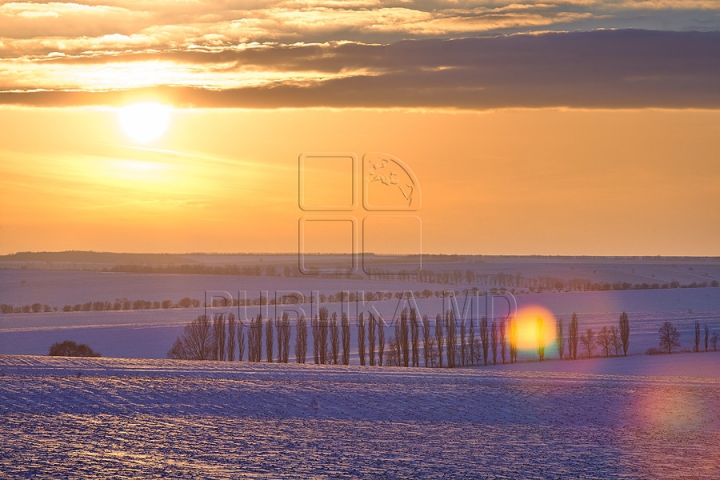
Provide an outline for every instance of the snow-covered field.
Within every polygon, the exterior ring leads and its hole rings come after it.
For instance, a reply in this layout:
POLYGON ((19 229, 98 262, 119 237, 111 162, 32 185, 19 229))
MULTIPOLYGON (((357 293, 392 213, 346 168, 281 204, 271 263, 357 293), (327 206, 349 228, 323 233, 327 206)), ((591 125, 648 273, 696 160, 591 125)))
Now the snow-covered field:
POLYGON ((53 478, 130 477, 409 478, 716 478, 720 467, 720 354, 709 353, 545 363, 594 366, 597 373, 528 371, 539 364, 518 364, 511 368, 415 369, 117 359, 78 359, 0 355, 0 470, 4 476, 53 478))

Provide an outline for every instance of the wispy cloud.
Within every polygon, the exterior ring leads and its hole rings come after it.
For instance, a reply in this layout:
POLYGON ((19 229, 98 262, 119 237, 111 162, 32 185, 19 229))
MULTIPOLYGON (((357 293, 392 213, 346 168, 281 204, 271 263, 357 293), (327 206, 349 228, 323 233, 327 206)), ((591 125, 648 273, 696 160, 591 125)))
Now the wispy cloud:
POLYGON ((111 0, 70 3, 10 2, 0 6, 0 102, 44 105, 89 104, 118 104, 133 98, 152 96, 183 104, 206 106, 251 106, 258 107, 339 106, 490 108, 509 106, 671 106, 716 107, 717 99, 718 31, 720 27, 720 2, 707 0, 560 0, 554 1, 462 0, 390 1, 370 0, 334 1, 293 0, 142 2, 111 0), (628 28, 665 30, 645 33, 628 28))
POLYGON ((117 7, 104 7, 57 4, 12 4, 0 6, 0 30, 2 37, 0 52, 15 56, 40 56, 55 52, 67 54, 116 53, 131 51, 193 49, 221 49, 254 42, 292 43, 346 40, 386 43, 403 39, 529 29, 576 22, 593 18, 595 14, 585 11, 566 11, 555 6, 541 5, 514 5, 498 8, 484 8, 427 10, 400 6, 371 8, 350 6, 310 6, 298 9, 281 4, 255 10, 234 10, 206 13, 195 12, 182 15, 170 12, 167 17, 158 11, 138 11, 117 7))
POLYGON ((161 51, 194 48, 223 48, 255 42, 296 43, 319 43, 344 40, 371 43, 391 43, 403 39, 480 34, 512 33, 533 31, 540 27, 544 29, 585 30, 601 27, 655 28, 662 23, 664 29, 718 29, 720 2, 708 0, 649 0, 593 1, 587 0, 527 1, 490 0, 478 1, 301 1, 262 0, 246 2, 225 1, 141 2, 122 1, 63 3, 10 2, 0 6, 0 56, 46 55, 54 51, 70 54, 101 52, 115 53, 153 49, 161 51))

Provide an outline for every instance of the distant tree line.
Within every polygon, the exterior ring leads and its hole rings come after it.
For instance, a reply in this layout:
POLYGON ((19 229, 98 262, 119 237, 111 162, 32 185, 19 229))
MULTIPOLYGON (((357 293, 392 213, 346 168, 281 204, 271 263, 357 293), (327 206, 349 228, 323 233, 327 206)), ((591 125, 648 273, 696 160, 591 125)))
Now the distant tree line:
POLYGON ((22 313, 26 313, 57 312, 59 308, 50 305, 38 303, 36 303, 29 305, 31 304, 20 306, 15 306, 11 304, 0 304, 0 313, 5 314, 22 313))
MULTIPOLYGON (((391 271, 378 268, 369 268, 365 275, 347 273, 339 276, 343 278, 429 283, 448 285, 458 285, 483 286, 505 288, 520 288, 537 293, 547 291, 592 291, 648 289, 720 287, 718 280, 712 280, 682 284, 678 281, 647 283, 611 282, 594 282, 588 279, 580 278, 569 279, 549 276, 528 277, 518 273, 479 273, 472 269, 442 271, 428 269, 391 271)), ((111 272, 167 274, 188 274, 253 276, 292 277, 301 276, 296 265, 218 265, 191 264, 189 265, 117 265, 105 270, 111 272)), ((320 278, 338 278, 338 272, 332 275, 309 272, 320 278)))
MULTIPOLYGON (((514 287, 525 287, 531 292, 558 291, 589 291, 663 289, 672 288, 694 288, 719 287, 718 281, 684 284, 675 281, 661 284, 631 284, 626 282, 606 283, 595 283, 581 279, 567 280, 548 277, 526 278, 519 274, 478 274, 471 270, 466 271, 446 272, 453 281, 435 283, 461 284, 464 278, 468 284, 495 285, 486 292, 495 295, 507 292, 516 293, 514 287)), ((310 296, 287 295, 277 298, 269 298, 263 295, 252 299, 233 299, 233 306, 248 306, 285 304, 326 303, 353 302, 364 299, 366 301, 383 301, 402 298, 406 293, 381 291, 362 293, 363 299, 358 298, 357 292, 340 291, 333 294, 319 294, 317 298, 310 296)), ((158 301, 118 299, 114 301, 94 301, 62 306, 62 312, 95 311, 111 311, 170 308, 197 308, 205 304, 199 300, 186 297, 177 302, 166 300, 158 301)), ((155 266, 129 265, 127 271, 147 273, 143 269, 156 273, 193 273, 242 272, 251 271, 261 275, 281 275, 275 266, 262 267, 254 266, 228 266, 216 267, 199 265, 155 266), (189 271, 173 271, 187 266, 189 271)), ((35 303, 21 306, 10 304, 0 304, 0 314, 57 312, 59 307, 35 303)), ((412 292, 415 299, 444 298, 449 292, 445 290, 435 290, 425 289, 412 292)), ((401 274, 383 274, 370 270, 368 277, 372 279, 388 279, 401 274)), ((429 271, 419 271, 412 274, 424 278, 435 278, 440 273, 429 271)), ((481 295, 487 294, 474 287, 454 292, 455 295, 471 293, 481 295)), ((214 299, 212 306, 224 306, 224 299, 214 299)), ((226 273, 242 275, 247 273, 226 273)), ((418 280, 425 282, 430 280, 418 280)))
MULTIPOLYGON (((169 300, 156 301, 144 300, 130 300, 126 298, 120 299, 113 301, 95 301, 62 306, 62 312, 97 311, 114 311, 133 310, 183 308, 197 308, 201 306, 200 300, 185 297, 177 302, 169 300)), ((0 304, 0 313, 10 314, 11 313, 26 313, 57 312, 59 308, 35 303, 35 304, 16 307, 10 304, 0 304)))
MULTIPOLYGON (((93 301, 63 306, 61 310, 65 312, 94 311, 113 311, 153 309, 188 308, 199 308, 205 304, 199 300, 185 297, 176 302, 169 300, 156 301, 144 300, 115 299, 114 301, 93 301)), ((321 303, 354 302, 359 299, 356 292, 340 291, 334 294, 319 294, 316 300, 312 297, 299 297, 295 295, 287 295, 277 298, 269 298, 263 295, 252 299, 233 299, 233 306, 256 306, 312 303, 314 301, 321 303)), ((58 312, 59 307, 35 303, 21 306, 15 306, 11 304, 0 304, 0 313, 4 314, 58 312)), ((402 297, 403 293, 378 292, 364 292, 362 296, 365 301, 378 301, 389 300, 402 297)), ((442 291, 435 291, 425 290, 412 293, 418 299, 434 297, 442 298, 447 292, 442 291)), ((211 306, 224 306, 225 299, 214 299, 211 306)))

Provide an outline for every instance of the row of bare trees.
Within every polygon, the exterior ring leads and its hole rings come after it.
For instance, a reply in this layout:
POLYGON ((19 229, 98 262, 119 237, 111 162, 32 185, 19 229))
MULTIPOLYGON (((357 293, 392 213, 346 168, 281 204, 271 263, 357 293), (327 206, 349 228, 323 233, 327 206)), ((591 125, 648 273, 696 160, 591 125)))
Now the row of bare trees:
MULTIPOLYGON (((469 365, 488 364, 492 344, 492 362, 497 364, 499 351, 504 364, 507 359, 507 331, 506 322, 488 324, 485 318, 481 319, 479 337, 475 331, 475 322, 471 322, 468 330, 465 320, 458 325, 452 311, 437 316, 433 325, 427 316, 420 318, 415 309, 404 309, 394 329, 395 336, 386 341, 386 328, 382 318, 371 313, 359 315, 357 325, 358 356, 361 365, 388 365, 408 367, 421 367, 421 358, 425 367, 452 367, 469 365)), ((285 363, 289 361, 292 332, 288 316, 286 312, 282 318, 264 320, 260 314, 251 320, 247 328, 232 315, 200 316, 187 325, 182 335, 177 338, 167 354, 168 358, 203 360, 236 361, 244 361, 246 348, 248 362, 262 362, 264 353, 266 362, 285 363)), ((347 314, 343 313, 339 320, 336 313, 330 314, 326 308, 322 308, 310 321, 310 332, 312 336, 312 360, 317 364, 349 364, 351 352, 351 326, 347 314)), ((297 363, 305 363, 308 356, 308 321, 300 316, 295 325, 295 358, 297 363)), ((510 345, 510 361, 515 361, 517 349, 510 345)))
MULTIPOLYGON (((670 354, 676 349, 681 348, 680 337, 681 335, 672 322, 665 321, 659 330, 659 350, 654 348, 648 349, 646 353, 651 354, 665 353, 670 354)), ((704 324, 704 342, 702 342, 705 352, 709 351, 709 344, 711 343, 713 347, 713 351, 717 351, 718 337, 717 331, 710 335, 710 331, 708 326, 704 324)), ((698 353, 702 351, 701 342, 702 336, 700 323, 696 320, 694 324, 694 341, 693 352, 698 353)))
POLYGON ((596 347, 600 347, 603 355, 607 357, 611 356, 626 356, 629 345, 630 325, 627 313, 623 312, 620 316, 618 326, 603 326, 599 332, 595 332, 592 328, 588 328, 583 334, 579 332, 579 319, 577 314, 573 312, 566 339, 564 332, 564 322, 561 318, 556 321, 556 342, 559 358, 577 359, 578 353, 578 344, 582 345, 586 357, 592 357, 596 347), (568 350, 565 356, 565 349, 566 345, 568 350))
MULTIPOLYGON (((709 351, 709 343, 712 343, 714 351, 717 351, 718 337, 717 331, 710 335, 710 330, 707 324, 705 324, 703 329, 704 331, 704 351, 707 352, 709 351)), ((701 342, 701 329, 699 321, 696 320, 694 326, 694 347, 693 351, 697 353, 698 352, 702 351, 701 342)))
MULTIPOLYGON (((469 331, 464 320, 459 327, 451 310, 442 315, 437 315, 433 326, 426 315, 421 320, 415 309, 404 309, 396 326, 386 355, 386 332, 383 319, 371 313, 366 317, 361 313, 358 319, 358 357, 361 365, 390 365, 408 367, 420 367, 422 356, 424 367, 434 367, 488 364, 491 350, 493 363, 498 363, 498 351, 504 364, 508 350, 506 322, 494 322, 489 326, 486 318, 481 319, 479 337, 475 333, 475 322, 470 322, 469 331)), ((213 317, 199 316, 188 325, 167 354, 169 358, 204 360, 234 361, 236 352, 238 361, 244 360, 247 345, 247 361, 262 362, 263 342, 266 362, 289 362, 291 334, 290 321, 286 312, 281 319, 263 321, 261 314, 251 320, 248 329, 231 314, 226 318, 222 315, 213 317)), ((321 308, 311 322, 314 362, 318 364, 350 364, 351 332, 349 318, 344 313, 339 324, 337 314, 330 315, 326 308, 321 308)), ((306 318, 302 317, 296 322, 295 356, 297 363, 305 363, 307 356, 308 330, 306 318)), ((517 356, 511 333, 510 362, 516 361, 517 356)))
MULTIPOLYGON (((350 337, 350 323, 346 313, 343 313, 339 322, 335 311, 331 316, 326 308, 320 308, 319 313, 311 321, 311 327, 313 343, 313 358, 315 364, 339 364, 348 365, 350 361, 350 350, 351 346, 350 337)), ((296 338, 296 350, 306 352, 307 330, 305 318, 301 317, 296 327, 297 331, 296 338)), ((302 358, 297 359, 298 363, 305 363, 305 357, 303 353, 302 358)))
POLYGON ((444 315, 437 314, 433 323, 427 315, 420 318, 414 309, 403 311, 394 328, 395 336, 389 339, 390 346, 386 364, 392 366, 419 367, 422 361, 425 367, 454 368, 460 366, 483 365, 512 362, 517 361, 517 326, 514 320, 489 321, 485 316, 478 321, 457 321, 452 310, 446 311, 444 315))
MULTIPOLYGON (((485 316, 478 321, 457 321, 452 310, 437 315, 433 323, 427 315, 420 317, 414 309, 404 309, 394 327, 394 334, 386 343, 386 327, 382 318, 371 313, 359 315, 357 325, 357 350, 360 364, 373 366, 428 367, 453 367, 516 362, 518 357, 518 325, 516 319, 488 321, 485 316)), ((261 314, 252 319, 247 328, 232 315, 200 316, 190 323, 168 352, 168 358, 231 361, 244 361, 247 346, 247 361, 262 362, 264 353, 266 362, 289 363, 292 331, 289 315, 285 312, 281 318, 263 320, 261 314)), ((295 324, 294 356, 297 363, 305 363, 308 358, 308 329, 312 336, 312 361, 317 364, 349 365, 351 353, 351 326, 347 314, 330 314, 326 308, 321 308, 310 322, 310 329, 306 317, 300 317, 295 324)), ((604 327, 597 333, 590 328, 580 335, 578 315, 573 313, 566 338, 563 320, 559 319, 556 326, 556 343, 560 359, 576 359, 581 344, 587 357, 592 357, 598 345, 605 356, 627 354, 630 328, 627 314, 623 311, 618 326, 604 327)), ((545 359, 546 323, 541 317, 536 320, 537 350, 540 362, 545 359)))

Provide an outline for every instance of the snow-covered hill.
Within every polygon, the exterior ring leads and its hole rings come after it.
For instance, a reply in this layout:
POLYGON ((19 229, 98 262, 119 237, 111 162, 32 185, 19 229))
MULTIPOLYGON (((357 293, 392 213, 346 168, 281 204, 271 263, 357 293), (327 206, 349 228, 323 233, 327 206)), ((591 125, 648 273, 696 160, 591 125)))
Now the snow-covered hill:
POLYGON ((171 361, 165 360, 81 359, 16 356, 0 356, 0 470, 7 476, 67 477, 115 476, 119 478, 159 476, 183 477, 362 478, 476 478, 480 477, 543 478, 570 477, 597 478, 715 478, 720 468, 720 359, 716 353, 656 357, 639 356, 607 361, 623 362, 634 375, 599 373, 556 373, 475 368, 447 370, 171 361), (696 363, 712 374, 703 377, 673 376, 672 366, 696 363), (657 368, 662 361, 665 376, 642 375, 657 368))

